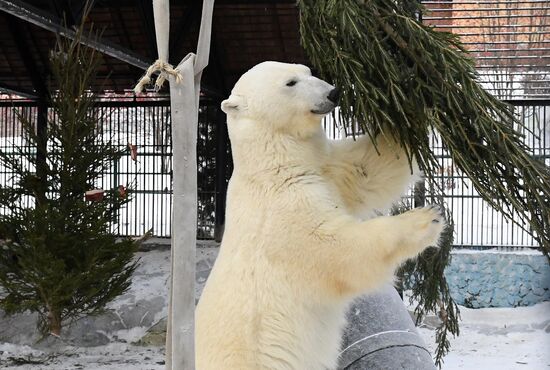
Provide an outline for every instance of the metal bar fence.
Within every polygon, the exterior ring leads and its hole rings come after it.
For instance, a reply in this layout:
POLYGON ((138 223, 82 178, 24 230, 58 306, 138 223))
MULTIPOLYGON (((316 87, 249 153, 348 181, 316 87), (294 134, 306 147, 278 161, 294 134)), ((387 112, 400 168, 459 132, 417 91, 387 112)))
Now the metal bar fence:
MULTIPOLYGON (((456 247, 464 247, 476 249, 499 248, 504 247, 508 249, 529 248, 535 248, 539 247, 536 241, 526 230, 529 230, 529 226, 525 225, 525 229, 505 218, 503 214, 495 210, 483 200, 474 188, 471 180, 462 174, 454 165, 448 153, 442 146, 437 137, 432 137, 432 148, 438 155, 441 165, 441 172, 437 177, 439 184, 445 191, 444 201, 452 212, 455 230, 455 238, 454 243, 456 247)), ((516 128, 524 137, 524 141, 534 157, 550 166, 550 101, 543 102, 513 101, 515 114, 524 125, 516 128)))
MULTIPOLYGON (((539 246, 533 237, 525 230, 504 217, 502 213, 492 208, 479 194, 474 188, 471 180, 462 173, 455 167, 449 154, 435 135, 429 139, 440 164, 440 172, 435 177, 444 193, 443 201, 452 214, 454 226, 454 246, 458 248, 486 249, 495 248, 515 249, 528 248, 538 248, 539 246)), ((524 125, 516 128, 524 135, 524 141, 531 150, 533 156, 550 166, 550 100, 528 101, 519 101, 515 100, 510 102, 513 106, 517 116, 524 125)), ((405 207, 412 208, 423 205, 425 198, 430 199, 429 191, 425 194, 414 193, 419 191, 423 193, 427 183, 410 190, 404 201, 405 207)), ((328 137, 332 139, 339 139, 344 137, 345 133, 337 129, 336 120, 332 117, 328 117, 325 121, 324 126, 328 137)))
MULTIPOLYGON (((31 156, 36 156, 37 150, 27 138, 21 122, 23 120, 28 121, 34 128, 35 133, 38 116, 38 109, 36 103, 24 102, 19 102, 12 106, 6 106, 0 105, 0 151, 4 153, 11 159, 21 159, 21 165, 28 168, 32 167, 31 163, 25 159, 25 155, 31 156)), ((15 186, 18 180, 10 170, 0 163, 0 186, 5 187, 11 187, 15 186)), ((33 199, 30 197, 22 197, 22 205, 29 207, 33 206, 33 199)), ((0 212, 5 213, 10 211, 9 207, 1 206, 0 212)))
MULTIPOLYGON (((120 214, 118 222, 112 229, 121 235, 140 235, 151 228, 155 236, 169 237, 171 233, 172 160, 169 101, 118 101, 98 102, 93 113, 98 119, 99 138, 127 150, 126 155, 111 167, 97 184, 98 188, 111 188, 120 185, 133 187, 133 199, 120 214), (137 160, 132 159, 129 143, 137 149, 137 160)), ((512 248, 537 247, 536 242, 527 232, 505 219, 502 214, 492 209, 474 190, 470 181, 454 167, 451 158, 434 136, 431 143, 441 163, 441 171, 437 177, 446 193, 444 200, 452 212, 455 228, 455 243, 456 247, 487 248, 506 246, 512 248)), ((216 151, 220 150, 217 146, 219 104, 206 100, 201 103, 199 115, 198 173, 198 237, 202 239, 213 239, 216 216, 216 198, 224 195, 225 189, 216 189, 216 151)), ((525 142, 531 149, 534 156, 550 166, 550 101, 514 101, 515 112, 524 123, 525 142)), ((0 150, 15 156, 22 155, 18 148, 31 154, 34 150, 24 136, 18 116, 23 115, 36 122, 36 108, 32 102, 20 102, 14 103, 0 102, 0 150)), ((334 117, 327 117, 324 124, 328 138, 337 139, 343 137, 344 133, 338 130, 334 117)), ((0 185, 13 186, 12 174, 5 168, 0 168, 0 185)), ((231 161, 227 160, 227 169, 220 172, 226 174, 225 184, 231 173, 231 161)), ((410 206, 415 206, 412 192, 407 200, 410 206)), ((225 155, 230 155, 224 146, 225 155)))
MULTIPOLYGON (((125 151, 125 155, 111 166, 96 183, 97 189, 112 189, 120 185, 130 188, 132 199, 118 215, 118 223, 112 226, 114 232, 120 235, 141 235, 149 230, 157 237, 171 237, 172 165, 172 152, 170 106, 168 100, 153 101, 99 101, 91 113, 98 122, 98 139, 111 144, 125 151), (132 158, 132 150, 137 151, 137 157, 132 158)), ((216 119, 219 104, 203 99, 199 112, 199 138, 197 146, 198 158, 198 239, 210 239, 214 238, 216 192, 215 171, 215 158, 216 154, 215 139, 217 130, 216 119)), ((36 107, 34 102, 9 101, 0 102, 0 150, 16 158, 23 160, 23 165, 30 166, 24 159, 25 155, 34 155, 36 148, 32 147, 24 132, 20 117, 25 116, 34 126, 36 122, 36 107)), ((0 166, 0 185, 8 187, 17 184, 13 174, 8 168, 0 166)), ((48 115, 50 120, 56 119, 50 109, 48 115)), ((30 197, 27 204, 33 205, 30 197)), ((6 208, 0 212, 9 212, 6 208)))

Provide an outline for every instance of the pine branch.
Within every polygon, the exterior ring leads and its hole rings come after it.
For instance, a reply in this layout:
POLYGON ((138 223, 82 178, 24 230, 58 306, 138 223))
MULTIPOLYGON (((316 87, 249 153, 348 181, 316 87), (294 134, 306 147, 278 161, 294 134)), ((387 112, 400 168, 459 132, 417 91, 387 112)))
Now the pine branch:
MULTIPOLYGON (((438 186, 434 177, 439 168, 439 163, 429 144, 431 134, 439 137, 456 165, 472 182, 475 189, 485 201, 535 238, 546 255, 550 258, 550 169, 543 163, 533 158, 515 127, 526 128, 514 115, 512 108, 489 94, 479 85, 474 62, 465 52, 457 36, 435 30, 418 22, 413 16, 422 10, 420 5, 412 1, 361 0, 301 0, 299 2, 302 43, 312 63, 324 78, 331 81, 343 90, 339 114, 340 121, 344 129, 351 128, 353 135, 356 124, 373 139, 384 126, 403 145, 410 159, 414 156, 432 184, 438 186)), ((444 189, 438 188, 438 194, 444 194, 444 189)))
MULTIPOLYGON (((338 121, 347 133, 356 134, 356 125, 374 140, 378 132, 383 131, 395 137, 405 150, 410 160, 414 157, 426 174, 429 187, 438 200, 445 195, 445 189, 437 181, 440 164, 430 145, 430 137, 438 138, 452 158, 454 165, 470 179, 475 189, 485 201, 534 237, 550 260, 550 169, 543 163, 533 158, 516 127, 527 129, 514 115, 513 108, 487 93, 479 84, 474 61, 468 56, 456 35, 437 31, 417 21, 415 16, 423 10, 419 2, 406 0, 299 0, 301 41, 313 65, 322 77, 342 89, 338 121)), ((406 268, 413 280, 413 295, 419 302, 417 312, 419 319, 428 311, 445 312, 443 323, 437 330, 436 362, 440 365, 449 348, 448 333, 458 335, 458 309, 449 293, 443 270, 448 263, 452 241, 452 229, 445 238, 439 251, 428 250, 406 268)))
MULTIPOLYGON (((409 298, 411 303, 417 302, 414 312, 416 319, 416 325, 421 324, 425 316, 431 312, 437 313, 442 323, 436 328, 436 335, 435 364, 441 367, 444 357, 450 350, 449 334, 459 336, 459 325, 460 313, 457 305, 451 295, 444 273, 446 266, 450 263, 453 240, 453 224, 449 221, 440 239, 438 248, 429 248, 416 258, 409 260, 400 267, 397 273, 402 289, 410 290, 411 294, 409 298)), ((400 214, 410 209, 408 205, 402 204, 392 209, 392 214, 400 214)))

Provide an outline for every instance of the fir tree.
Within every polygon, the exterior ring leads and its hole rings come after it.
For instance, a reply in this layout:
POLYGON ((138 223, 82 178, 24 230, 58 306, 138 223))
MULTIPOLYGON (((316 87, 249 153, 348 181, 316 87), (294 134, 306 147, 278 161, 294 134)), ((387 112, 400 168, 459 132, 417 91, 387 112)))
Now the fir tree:
POLYGON ((80 44, 79 40, 83 33, 81 26, 74 41, 59 38, 51 57, 52 86, 49 100, 50 106, 47 122, 47 147, 28 117, 19 116, 30 145, 20 149, 17 157, 4 152, 0 152, 0 163, 14 173, 13 187, 0 187, 0 205, 5 211, 0 217, 0 307, 8 314, 24 311, 36 312, 39 316, 38 327, 43 334, 59 335, 64 324, 83 315, 98 313, 110 301, 128 288, 137 263, 132 259, 138 244, 129 238, 119 238, 110 231, 118 211, 129 200, 124 188, 112 189, 87 197, 86 193, 96 188, 103 172, 123 154, 99 135, 100 131, 93 113, 94 95, 88 90, 96 76, 100 60, 97 52, 80 44), (27 149, 34 147, 38 152, 27 149))
MULTIPOLYGON (((449 153, 455 166, 472 180, 473 186, 485 201, 535 237, 544 253, 550 258, 550 170, 544 163, 532 157, 514 125, 522 125, 514 116, 512 107, 492 96, 479 85, 474 61, 469 57, 457 36, 436 30, 421 23, 417 16, 423 11, 419 1, 403 0, 298 0, 302 43, 311 62, 322 77, 342 89, 339 114, 341 126, 355 136, 355 127, 375 139, 380 133, 388 133, 395 137, 408 152, 409 159, 414 157, 426 174, 428 186, 436 200, 440 199, 445 190, 436 182, 439 164, 430 146, 430 135, 435 134, 449 153)), ((415 261, 408 263, 402 271, 413 275, 413 293, 420 302, 418 313, 434 310, 444 317, 443 326, 438 331, 436 361, 439 365, 449 346, 446 333, 458 334, 458 316, 442 272, 449 261, 452 235, 448 231, 442 241, 445 248, 428 250, 415 261)))
POLYGON ((429 136, 435 132, 452 158, 456 167, 472 180, 475 189, 485 201, 535 237, 544 253, 550 257, 550 170, 543 162, 532 157, 519 132, 514 129, 514 125, 523 126, 514 115, 512 107, 491 95, 480 86, 473 59, 468 56, 457 35, 438 31, 421 23, 416 16, 423 11, 419 1, 401 0, 388 1, 384 0, 300 0, 300 27, 303 45, 312 63, 324 78, 333 82, 342 89, 339 114, 344 127, 359 127, 373 138, 385 127, 408 151, 409 159, 414 156, 432 184, 438 186, 433 179, 439 168, 438 160, 430 147, 429 136))
MULTIPOLYGON (((441 236, 438 246, 429 248, 416 258, 406 261, 398 270, 396 274, 399 280, 398 288, 402 294, 406 288, 410 293, 409 300, 411 304, 417 303, 414 312, 416 319, 415 325, 421 324, 425 316, 431 312, 437 312, 440 322, 436 330, 436 339, 437 345, 434 355, 436 364, 441 366, 444 357, 450 350, 449 334, 455 336, 459 334, 459 309, 452 297, 444 272, 449 262, 454 239, 453 235, 454 229, 452 218, 448 217, 448 222, 441 236)), ((391 213, 395 215, 408 211, 413 208, 403 202, 403 204, 394 206, 391 213)))

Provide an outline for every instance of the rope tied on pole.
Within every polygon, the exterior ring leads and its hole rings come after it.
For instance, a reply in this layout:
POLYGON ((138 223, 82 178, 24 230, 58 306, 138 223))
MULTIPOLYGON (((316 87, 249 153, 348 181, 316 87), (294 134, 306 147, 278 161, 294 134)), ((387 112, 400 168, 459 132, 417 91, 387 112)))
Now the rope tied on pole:
POLYGON ((155 92, 158 92, 162 87, 167 78, 168 75, 173 76, 177 84, 181 83, 182 79, 181 73, 169 63, 161 59, 157 59, 147 70, 143 77, 139 81, 136 85, 133 90, 137 94, 141 93, 145 87, 150 84, 152 79, 152 75, 156 73, 160 73, 159 74, 154 85, 155 87, 155 92))
POLYGON ((169 57, 170 0, 152 0, 157 46, 158 58, 147 70, 133 90, 138 95, 151 81, 153 74, 159 73, 155 83, 155 91, 159 90, 168 79, 170 87, 170 110, 172 126, 173 161, 173 203, 170 289, 167 322, 166 351, 166 370, 195 370, 194 336, 196 228, 197 222, 197 158, 196 154, 201 75, 209 60, 212 19, 214 0, 203 0, 200 30, 196 54, 190 52, 175 67, 168 63, 169 57))

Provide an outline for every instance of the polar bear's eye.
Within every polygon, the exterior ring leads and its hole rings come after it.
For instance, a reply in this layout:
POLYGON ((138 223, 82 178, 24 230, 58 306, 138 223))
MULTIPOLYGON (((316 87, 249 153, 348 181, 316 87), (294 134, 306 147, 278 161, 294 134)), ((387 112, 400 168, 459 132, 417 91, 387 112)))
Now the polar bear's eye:
POLYGON ((285 86, 289 86, 290 87, 296 85, 298 81, 296 80, 291 80, 285 84, 287 85, 285 86))

